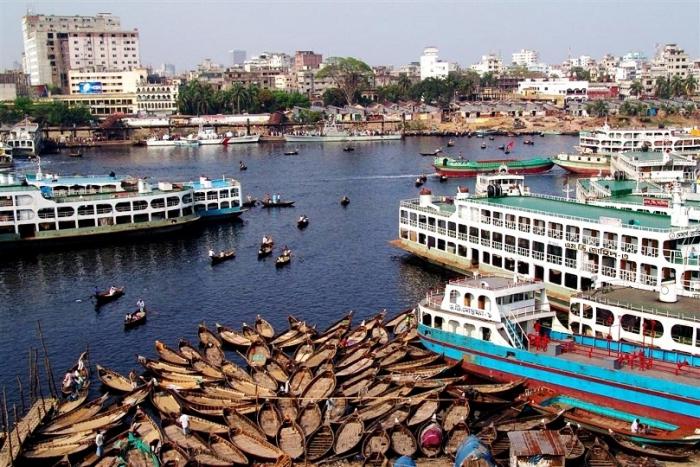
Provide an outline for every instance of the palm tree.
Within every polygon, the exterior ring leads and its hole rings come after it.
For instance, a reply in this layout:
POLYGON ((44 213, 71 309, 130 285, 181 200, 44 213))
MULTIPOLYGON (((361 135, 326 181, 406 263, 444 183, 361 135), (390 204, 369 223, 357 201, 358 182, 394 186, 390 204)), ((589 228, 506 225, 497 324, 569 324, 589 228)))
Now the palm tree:
POLYGON ((698 87, 698 82, 696 78, 691 74, 688 74, 688 75, 685 80, 685 91, 687 96, 693 96, 698 87))
POLYGON ((413 84, 411 80, 406 73, 401 73, 398 78, 397 85, 403 95, 407 95, 409 91, 413 84))
POLYGON ((635 81, 631 83, 630 89, 630 93, 635 96, 640 96, 643 91, 643 87, 640 81, 639 80, 635 80, 635 81))
POLYGON ((664 77, 658 77, 656 80, 655 93, 656 97, 663 98, 669 98, 671 93, 670 92, 670 80, 664 77))
MULTIPOLYGON (((248 89, 239 82, 235 82, 231 87, 228 92, 228 96, 231 100, 231 103, 236 102, 236 113, 239 114, 241 113, 241 100, 246 105, 250 98, 250 93, 248 89)), ((231 104, 231 105, 233 109, 233 105, 231 104)))
POLYGON ((670 94, 675 97, 683 95, 685 91, 685 83, 683 78, 679 75, 674 75, 670 81, 669 86, 670 94))

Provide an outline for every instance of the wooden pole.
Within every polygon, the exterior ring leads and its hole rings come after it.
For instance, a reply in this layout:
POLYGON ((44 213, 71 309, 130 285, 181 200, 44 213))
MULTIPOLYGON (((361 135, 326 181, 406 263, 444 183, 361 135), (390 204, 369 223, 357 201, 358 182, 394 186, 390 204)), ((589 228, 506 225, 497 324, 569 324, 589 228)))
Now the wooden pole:
POLYGON ((47 347, 43 335, 41 323, 38 319, 37 323, 38 333, 43 347, 45 359, 45 368, 47 375, 48 380, 47 381, 51 393, 55 398, 59 394, 53 377, 53 373, 50 362, 47 347))
POLYGON ((17 412, 17 408, 16 404, 13 404, 13 408, 14 426, 13 431, 14 431, 17 438, 17 442, 18 446, 21 446, 22 444, 19 433, 19 420, 17 412))
POLYGON ((14 460, 12 441, 11 434, 9 430, 9 417, 7 409, 6 394, 5 388, 3 385, 2 396, 3 394, 3 399, 2 403, 3 407, 2 414, 3 418, 3 422, 5 426, 6 442, 8 443, 10 456, 10 463, 13 464, 14 460))
POLYGON ((38 351, 39 350, 35 349, 34 354, 34 370, 36 390, 38 392, 37 396, 41 399, 42 403, 42 409, 46 415, 46 410, 45 401, 43 396, 43 392, 41 388, 40 378, 38 370, 38 351))
POLYGON ((22 413, 26 413, 26 407, 24 393, 23 388, 20 377, 18 375, 16 378, 17 380, 19 392, 20 402, 21 400, 22 413))

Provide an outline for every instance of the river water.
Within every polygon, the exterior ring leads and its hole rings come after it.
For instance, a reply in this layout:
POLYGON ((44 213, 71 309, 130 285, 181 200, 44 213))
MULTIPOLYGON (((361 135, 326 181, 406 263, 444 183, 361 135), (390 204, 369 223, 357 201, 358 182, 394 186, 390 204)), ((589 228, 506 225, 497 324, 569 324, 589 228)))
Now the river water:
MULTIPOLYGON (((261 314, 278 328, 286 326, 289 314, 324 327, 348 310, 354 310, 358 321, 386 307, 390 315, 414 305, 430 289, 451 277, 448 273, 410 258, 387 243, 398 236, 398 200, 417 196, 414 180, 421 173, 431 174, 431 158, 418 155, 446 144, 448 138, 422 137, 393 142, 356 144, 354 152, 342 152, 342 144, 265 144, 228 147, 174 148, 139 147, 85 150, 82 160, 59 154, 41 157, 43 171, 64 174, 127 174, 171 181, 188 181, 203 175, 211 177, 232 176, 241 180, 243 191, 259 198, 265 193, 279 192, 284 199, 296 200, 296 208, 273 210, 255 208, 243 214, 241 221, 212 223, 170 236, 145 237, 132 241, 0 257, 0 384, 8 387, 8 399, 16 401, 16 375, 27 376, 29 347, 38 347, 36 327, 40 320, 57 379, 88 345, 92 361, 125 373, 136 367, 135 354, 154 355, 153 343, 157 338, 175 347, 180 337, 197 341, 197 324, 203 321, 213 329, 216 322, 237 327, 261 314), (286 243, 296 254, 290 266, 279 270, 274 267, 274 257, 259 262, 256 251, 263 235, 271 234, 279 247, 286 243), (95 287, 106 288, 112 285, 126 286, 126 296, 96 311, 89 297, 95 287), (142 297, 150 312, 147 325, 125 332, 121 321, 142 297), (236 248, 237 258, 212 268, 206 255, 209 248, 217 249, 236 248), (295 225, 299 214, 309 215, 311 225, 301 232, 295 225), (352 199, 347 209, 338 205, 342 194, 352 199), (292 146, 300 150, 297 156, 281 155, 292 146), (241 159, 249 166, 246 172, 237 171, 241 159)), ((494 141, 458 137, 447 153, 477 159, 496 159, 504 156, 496 147, 514 139, 515 147, 509 158, 528 158, 572 150, 578 138, 565 136, 536 137, 534 146, 522 145, 523 138, 496 137, 494 141), (478 148, 483 141, 491 147, 484 150, 478 148)), ((561 195, 566 173, 557 167, 549 173, 527 178, 532 191, 561 195)), ((459 184, 473 188, 474 180, 451 180, 442 184, 432 176, 426 185, 435 194, 454 195, 459 184)), ((35 170, 27 160, 18 160, 19 171, 35 170)))

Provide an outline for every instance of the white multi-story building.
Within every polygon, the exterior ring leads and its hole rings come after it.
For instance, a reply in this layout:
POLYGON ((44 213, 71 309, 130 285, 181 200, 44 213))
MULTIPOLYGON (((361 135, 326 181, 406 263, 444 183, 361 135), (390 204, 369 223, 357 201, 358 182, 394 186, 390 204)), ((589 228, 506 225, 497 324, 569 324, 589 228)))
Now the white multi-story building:
POLYGON ((438 78, 442 79, 447 77, 450 71, 453 71, 457 68, 451 63, 439 60, 438 55, 439 50, 435 47, 426 47, 420 58, 420 77, 422 81, 428 78, 438 78))
POLYGON ((471 65, 471 69, 477 72, 481 75, 483 75, 487 73, 491 73, 497 75, 501 74, 503 70, 503 64, 501 58, 494 54, 488 54, 482 56, 480 62, 476 64, 471 65))
POLYGON ((512 55, 512 62, 514 65, 527 67, 528 69, 532 66, 539 64, 539 55, 537 51, 525 49, 522 49, 518 52, 514 52, 512 55))
POLYGON ((527 79, 518 83, 518 93, 522 95, 545 98, 550 97, 567 101, 571 100, 580 101, 587 100, 587 96, 589 84, 589 81, 579 81, 564 79, 527 79))
POLYGON ((275 69, 286 70, 291 67, 292 59, 287 53, 268 52, 264 52, 256 56, 252 57, 249 59, 244 61, 244 69, 249 72, 254 71, 275 69))
POLYGON ((139 38, 138 30, 123 31, 119 18, 108 13, 101 13, 95 16, 25 15, 22 20, 24 47, 24 71, 29 74, 32 85, 51 84, 68 89, 68 70, 83 68, 117 70, 127 70, 140 67, 139 38))
POLYGON ((667 44, 657 51, 652 70, 652 74, 656 76, 661 76, 668 77, 679 76, 683 78, 687 76, 691 66, 687 53, 675 44, 667 44))
POLYGON ((86 94, 135 93, 139 83, 143 82, 147 79, 148 73, 146 69, 135 69, 124 71, 94 71, 70 70, 68 74, 69 86, 69 94, 86 94))

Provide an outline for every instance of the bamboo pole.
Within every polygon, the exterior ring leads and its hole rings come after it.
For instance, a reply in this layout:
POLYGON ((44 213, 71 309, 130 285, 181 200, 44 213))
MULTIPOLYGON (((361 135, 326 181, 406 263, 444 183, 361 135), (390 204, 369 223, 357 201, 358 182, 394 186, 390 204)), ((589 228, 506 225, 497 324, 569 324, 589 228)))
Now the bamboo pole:
POLYGON ((2 409, 3 422, 5 426, 6 442, 8 443, 10 456, 10 463, 13 464, 14 462, 14 452, 13 450, 11 434, 9 430, 9 417, 7 409, 6 394, 5 386, 3 386, 2 393, 3 398, 2 403, 2 409))
POLYGON ((48 352, 42 329, 40 320, 38 320, 37 325, 38 333, 43 347, 45 359, 45 365, 48 379, 47 383, 49 384, 50 391, 53 396, 57 398, 58 396, 58 391, 53 375, 53 371, 51 366, 48 352))
POLYGON ((16 404, 13 404, 14 427, 13 430, 15 432, 17 439, 18 446, 22 446, 22 442, 20 438, 19 429, 19 420, 17 412, 17 408, 16 404))
POLYGON ((26 413, 26 407, 24 393, 22 384, 21 380, 19 376, 16 376, 18 386, 20 401, 21 401, 22 413, 26 413))

